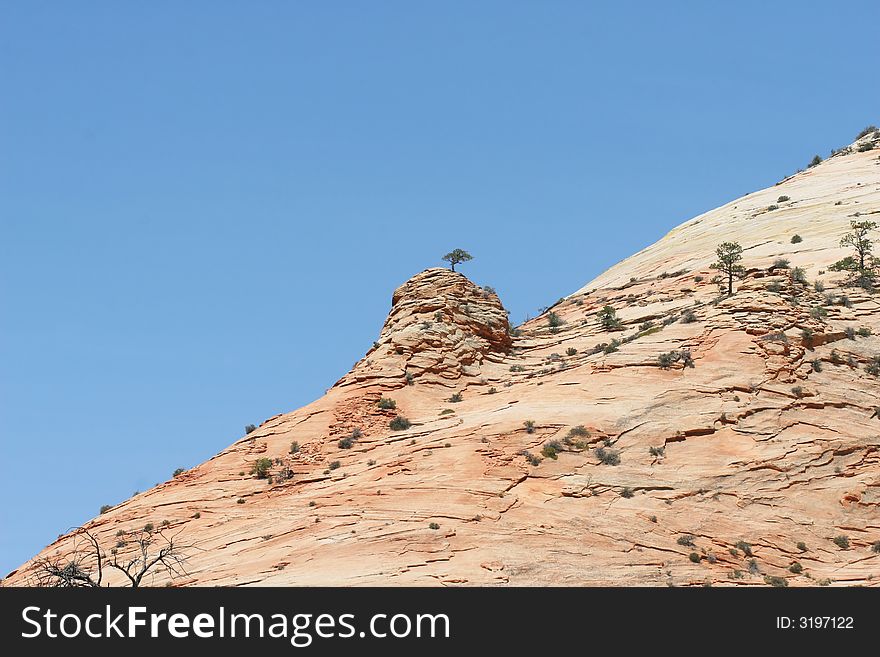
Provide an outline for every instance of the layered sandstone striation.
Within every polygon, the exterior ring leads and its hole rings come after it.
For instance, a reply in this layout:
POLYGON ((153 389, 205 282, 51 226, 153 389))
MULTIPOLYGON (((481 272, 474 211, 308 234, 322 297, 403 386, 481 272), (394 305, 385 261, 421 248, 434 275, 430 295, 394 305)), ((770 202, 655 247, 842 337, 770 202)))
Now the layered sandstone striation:
MULTIPOLYGON (((875 585, 880 579, 880 377, 880 296, 847 286, 828 266, 848 253, 838 243, 852 218, 880 218, 880 160, 863 144, 880 140, 871 134, 839 155, 779 183, 688 221, 655 244, 619 264, 513 332, 499 298, 458 274, 435 268, 417 275, 395 291, 389 316, 373 349, 319 401, 269 420, 210 460, 92 520, 87 526, 108 548, 149 521, 192 544, 185 577, 154 576, 154 585, 686 585, 763 586, 781 577, 790 585, 875 585), (731 298, 720 293, 711 268, 716 245, 726 240, 742 243, 747 273, 731 298), (257 458, 272 459, 269 480, 248 474, 257 458), (601 323, 598 312, 610 304, 620 321, 601 323), (389 424, 401 414, 411 426, 395 432, 389 424), (379 398, 393 399, 396 408, 379 408, 379 398)), ((63 558, 74 543, 67 534, 39 555, 63 558)), ((6 585, 34 582, 34 561, 8 576, 6 585)))

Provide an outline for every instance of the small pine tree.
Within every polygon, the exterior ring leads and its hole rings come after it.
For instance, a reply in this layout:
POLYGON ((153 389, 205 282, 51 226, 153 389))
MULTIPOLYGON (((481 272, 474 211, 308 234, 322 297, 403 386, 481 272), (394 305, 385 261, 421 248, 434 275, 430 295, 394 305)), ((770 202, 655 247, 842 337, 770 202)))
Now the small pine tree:
POLYGON ((873 242, 869 237, 870 232, 876 229, 878 225, 875 221, 866 221, 850 220, 850 231, 843 236, 840 241, 840 247, 851 247, 855 253, 853 256, 848 256, 832 264, 828 269, 849 273, 848 284, 862 287, 868 290, 873 289, 876 276, 874 258, 872 254, 873 242))
POLYGON ((716 248, 717 261, 712 264, 711 267, 720 271, 727 279, 727 293, 729 297, 733 294, 733 278, 744 276, 745 270, 739 263, 742 259, 742 248, 737 242, 724 242, 716 248))
POLYGON ((449 262, 452 271, 455 271, 455 265, 464 262, 472 260, 473 258, 469 253, 461 249, 455 249, 442 257, 443 260, 449 262))

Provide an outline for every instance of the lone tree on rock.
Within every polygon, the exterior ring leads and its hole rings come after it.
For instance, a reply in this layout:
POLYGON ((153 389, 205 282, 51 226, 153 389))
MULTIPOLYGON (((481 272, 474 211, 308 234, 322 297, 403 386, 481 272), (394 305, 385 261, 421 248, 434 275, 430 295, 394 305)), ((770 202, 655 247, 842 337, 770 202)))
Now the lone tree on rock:
POLYGON ((848 256, 829 266, 829 270, 846 272, 850 274, 847 284, 861 287, 869 291, 873 291, 876 277, 874 258, 872 254, 873 242, 868 236, 871 231, 877 228, 877 222, 867 220, 863 221, 850 220, 850 230, 840 241, 840 247, 850 247, 855 251, 855 256, 848 256))
POLYGON ((452 271, 455 271, 455 265, 464 262, 472 260, 472 256, 467 252, 461 249, 456 249, 451 252, 443 256, 442 260, 449 262, 452 271))
POLYGON ((717 261, 712 264, 711 267, 720 271, 727 279, 727 296, 733 295, 733 281, 734 277, 742 277, 746 271, 739 263, 742 259, 742 248, 737 242, 723 242, 716 249, 717 261))

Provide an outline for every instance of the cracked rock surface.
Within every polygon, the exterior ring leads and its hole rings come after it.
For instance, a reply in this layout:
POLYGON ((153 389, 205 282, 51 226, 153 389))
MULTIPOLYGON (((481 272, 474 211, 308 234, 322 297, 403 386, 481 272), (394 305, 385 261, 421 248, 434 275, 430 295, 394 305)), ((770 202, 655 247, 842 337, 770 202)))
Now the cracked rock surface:
MULTIPOLYGON (((152 585, 685 585, 766 586, 765 576, 785 578, 790 586, 876 585, 880 580, 880 382, 871 365, 880 354, 880 295, 849 287, 827 266, 849 253, 838 244, 852 217, 880 218, 880 164, 876 152, 854 148, 781 182, 690 220, 511 333, 501 299, 455 272, 430 268, 396 289, 387 321, 371 351, 323 397, 300 409, 268 420, 212 459, 101 514, 87 525, 110 548, 118 532, 168 520, 168 529, 192 544, 185 577, 172 580, 158 573, 152 585), (721 296, 710 265, 722 240, 742 243, 747 272, 732 297, 721 296), (270 480, 248 475, 256 458, 271 458, 270 480), (606 304, 614 307, 621 323, 608 330, 596 315, 606 304), (399 414, 409 420, 394 431, 389 425, 399 414), (803 269, 806 283, 791 276, 794 267, 803 269), (340 445, 357 428, 348 449, 340 445), (560 322, 550 327, 551 310, 560 322)), ((6 578, 5 585, 26 584, 34 576, 30 561, 6 578)), ((73 542, 67 534, 43 550, 42 556, 66 554, 73 542)))

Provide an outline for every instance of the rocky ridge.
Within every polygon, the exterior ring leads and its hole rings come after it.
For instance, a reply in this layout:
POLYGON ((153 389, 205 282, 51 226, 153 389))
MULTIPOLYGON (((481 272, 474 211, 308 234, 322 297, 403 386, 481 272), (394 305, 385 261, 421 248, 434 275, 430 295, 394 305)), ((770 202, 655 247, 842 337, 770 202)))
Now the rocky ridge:
MULTIPOLYGON (((153 585, 690 585, 753 586, 876 585, 880 579, 880 369, 880 296, 847 286, 828 266, 848 253, 838 243, 850 220, 880 215, 880 159, 865 144, 880 144, 873 132, 822 164, 686 222, 643 251, 623 261, 523 326, 511 330, 499 298, 456 273, 435 269, 418 274, 395 291, 388 319, 371 351, 322 398, 296 411, 271 418, 210 460, 109 510, 87 524, 103 545, 111 546, 148 522, 161 523, 193 545, 184 578, 157 573, 153 585), (741 242, 747 271, 731 298, 721 294, 710 264, 721 241, 741 242), (267 479, 248 474, 258 458, 272 459, 267 479), (617 320, 601 322, 600 310, 612 305, 617 320)), ((40 554, 61 558, 70 553, 74 538, 65 534, 40 554)), ((35 581, 33 560, 3 580, 9 586, 35 581)))

